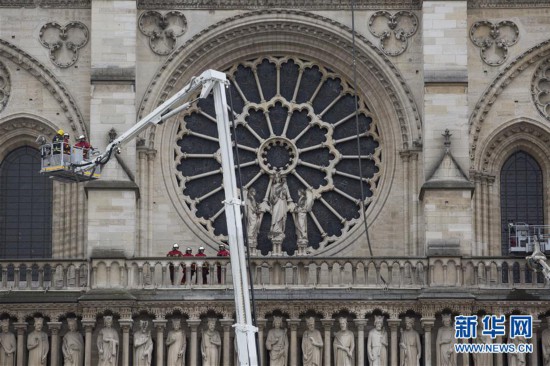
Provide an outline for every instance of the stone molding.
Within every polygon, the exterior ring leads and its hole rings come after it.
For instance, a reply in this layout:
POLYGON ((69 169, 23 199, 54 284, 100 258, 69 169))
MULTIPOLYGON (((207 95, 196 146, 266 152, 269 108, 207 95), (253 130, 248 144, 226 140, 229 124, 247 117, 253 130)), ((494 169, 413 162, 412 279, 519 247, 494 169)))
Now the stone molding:
POLYGON ((498 66, 504 63, 508 56, 508 48, 516 44, 519 38, 519 29, 515 23, 511 21, 500 21, 496 23, 484 20, 476 22, 470 27, 470 39, 476 46, 480 48, 481 58, 483 62, 490 66, 498 66))
MULTIPOLYGON (((350 10, 350 2, 341 0, 303 0, 299 1, 295 0, 260 0, 254 1, 226 0, 214 2, 207 1, 185 0, 181 1, 175 0, 137 0, 137 9, 238 9, 281 8, 314 9, 318 10, 329 9, 335 9, 350 10)), ((355 6, 356 9, 378 9, 382 8, 389 9, 409 9, 420 10, 422 7, 422 0, 357 0, 355 6)))
POLYGON ((91 8, 91 0, 0 0, 0 8, 6 7, 7 8, 52 8, 89 9, 91 8))
POLYGON ((83 47, 88 43, 89 33, 88 28, 82 23, 77 21, 73 21, 63 26, 56 22, 48 22, 41 27, 39 34, 39 40, 42 45, 49 50, 49 58, 55 65, 61 68, 67 68, 73 65, 77 62, 79 55, 79 49, 83 47))
POLYGON ((519 8, 523 9, 528 8, 533 8, 550 7, 550 4, 545 0, 468 0, 467 3, 468 8, 472 9, 481 8, 519 8))
POLYGON ((138 27, 143 34, 149 38, 149 45, 151 49, 155 54, 163 56, 170 54, 175 49, 177 38, 183 35, 187 29, 187 20, 183 13, 178 11, 170 11, 164 14, 162 14, 156 11, 145 11, 140 16, 138 22, 138 27))
MULTIPOLYGON (((532 79, 531 84, 531 92, 534 104, 541 115, 545 118, 550 121, 550 101, 548 100, 548 96, 550 93, 550 58, 547 58, 540 63, 535 72, 532 79)), ((1 109, 1 98, 0 100, 0 111, 1 109)))
POLYGON ((4 109, 8 102, 10 94, 11 88, 11 84, 10 75, 5 65, 0 61, 0 113, 4 109))
POLYGON ((377 11, 370 18, 368 24, 370 32, 376 37, 380 39, 380 48, 387 56, 398 56, 406 51, 408 44, 408 39, 412 37, 416 32, 418 27, 418 19, 414 13, 407 11, 399 11, 394 14, 386 11, 377 11))
POLYGON ((64 113, 67 120, 67 124, 71 129, 73 135, 81 135, 79 134, 89 135, 82 115, 78 107, 76 102, 65 85, 46 67, 39 61, 16 46, 4 40, 0 39, 0 57, 6 58, 27 71, 41 83, 52 95, 59 104, 64 113))
POLYGON ((508 63, 499 73, 488 86, 480 97, 473 110, 470 116, 469 121, 470 155, 471 166, 479 165, 478 161, 481 157, 477 151, 477 146, 480 133, 484 121, 497 98, 518 75, 533 64, 549 56, 550 56, 550 40, 546 40, 530 48, 508 63))

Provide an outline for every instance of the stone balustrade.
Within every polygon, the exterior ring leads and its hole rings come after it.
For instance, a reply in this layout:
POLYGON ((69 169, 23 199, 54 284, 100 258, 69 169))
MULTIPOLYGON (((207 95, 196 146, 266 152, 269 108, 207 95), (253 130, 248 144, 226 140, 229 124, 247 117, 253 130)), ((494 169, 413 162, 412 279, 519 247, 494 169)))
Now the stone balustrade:
MULTIPOLYGON (((525 259, 490 257, 451 257, 405 258, 388 257, 372 259, 365 258, 285 257, 253 257, 250 262, 254 287, 270 289, 301 287, 407 289, 417 289, 430 287, 491 288, 536 288, 545 286, 544 278, 527 267, 525 259)), ((129 259, 117 258, 82 260, 63 260, 55 259, 0 261, 0 290, 66 290, 87 289, 90 282, 92 288, 162 288, 231 287, 232 280, 230 259, 226 257, 180 258, 151 257, 129 259)))

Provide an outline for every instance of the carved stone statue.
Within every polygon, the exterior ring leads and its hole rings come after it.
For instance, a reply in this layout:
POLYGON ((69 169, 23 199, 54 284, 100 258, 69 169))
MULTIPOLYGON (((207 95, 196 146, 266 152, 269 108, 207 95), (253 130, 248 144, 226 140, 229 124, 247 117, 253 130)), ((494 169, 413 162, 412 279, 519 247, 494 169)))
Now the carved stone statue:
POLYGON ((69 330, 63 338, 62 349, 64 360, 64 366, 82 366, 84 359, 84 344, 83 337, 81 333, 77 331, 77 319, 73 318, 68 318, 67 321, 69 330))
POLYGON ((203 365, 216 366, 220 366, 220 352, 222 343, 221 338, 219 332, 215 330, 217 319, 211 317, 208 321, 208 327, 206 331, 202 335, 201 349, 203 361, 203 365))
POLYGON ((98 366, 118 366, 119 344, 119 338, 118 334, 116 330, 112 328, 112 323, 113 319, 112 316, 104 316, 104 328, 100 330, 98 335, 97 342, 98 351, 99 355, 99 359, 98 366))
POLYGON ((296 206, 294 213, 295 229, 296 227, 297 244, 298 248, 303 249, 307 248, 308 244, 307 219, 307 215, 311 210, 313 206, 314 200, 313 196, 313 192, 309 187, 307 190, 299 189, 298 192, 299 197, 296 206))
POLYGON ((370 331, 368 336, 367 347, 368 354, 370 365, 375 366, 387 366, 388 362, 387 348, 388 346, 388 338, 387 333, 383 325, 384 316, 375 316, 374 324, 375 328, 370 331))
POLYGON ((319 330, 315 329, 315 317, 310 317, 306 319, 307 330, 303 334, 302 342, 303 360, 303 366, 322 366, 322 359, 323 341, 321 333, 319 330))
POLYGON ((139 330, 134 333, 134 366, 151 366, 152 358, 153 344, 150 330, 148 329, 149 323, 147 320, 140 320, 140 326, 139 330))
POLYGON ((334 354, 335 366, 353 366, 353 357, 355 346, 355 342, 353 333, 347 329, 347 319, 341 316, 338 321, 340 327, 340 331, 336 332, 334 336, 333 348, 334 354))
MULTIPOLYGON (((478 366, 493 365, 493 353, 472 353, 473 358, 474 362, 474 366, 478 366)), ((480 318, 477 325, 477 337, 473 339, 473 344, 489 344, 493 343, 492 338, 488 335, 482 335, 483 324, 480 318)))
POLYGON ((550 316, 546 318, 547 324, 547 328, 543 331, 541 335, 542 347, 543 365, 546 366, 550 366, 550 316))
POLYGON ((419 333, 414 329, 414 325, 415 319, 412 317, 405 317, 405 330, 401 329, 400 352, 400 366, 420 366, 420 360, 422 348, 419 333))
POLYGON ((15 366, 16 352, 17 347, 15 335, 9 331, 9 327, 10 323, 9 319, 3 319, 1 322, 1 327, 2 333, 0 333, 0 366, 15 366))
POLYGON ((287 332, 286 328, 282 330, 282 317, 278 316, 273 316, 273 328, 269 330, 266 341, 266 348, 270 353, 270 366, 286 366, 287 364, 289 344, 288 339, 287 332))
POLYGON ((28 334, 27 341, 27 348, 29 351, 28 360, 27 364, 36 366, 45 365, 47 364, 47 357, 49 350, 49 343, 48 338, 46 333, 42 331, 43 325, 43 317, 34 317, 34 331, 28 334))
POLYGON ((436 347, 437 365, 444 366, 457 366, 457 356, 454 350, 454 345, 456 342, 454 335, 454 330, 451 324, 451 314, 443 314, 442 317, 443 326, 439 328, 437 335, 436 342, 436 347))
POLYGON ((269 198, 269 202, 271 206, 271 226, 269 236, 273 243, 281 244, 285 237, 285 228, 289 203, 291 199, 289 195, 285 177, 278 173, 272 178, 272 184, 269 198))
POLYGON ((250 188, 247 193, 246 202, 247 226, 247 236, 249 245, 252 249, 257 247, 257 238, 261 222, 261 216, 262 214, 259 205, 256 200, 256 191, 254 188, 250 188))
MULTIPOLYGON (((527 362, 526 355, 527 354, 518 352, 516 353, 508 353, 508 366, 526 366, 527 362)), ((517 349, 519 343, 527 343, 527 340, 522 336, 517 336, 513 339, 509 338, 508 341, 509 344, 515 344, 517 349)))
POLYGON ((185 334, 181 328, 181 319, 172 319, 173 330, 169 331, 167 336, 166 343, 168 348, 167 355, 167 364, 171 366, 185 366, 185 360, 186 346, 187 346, 185 334))

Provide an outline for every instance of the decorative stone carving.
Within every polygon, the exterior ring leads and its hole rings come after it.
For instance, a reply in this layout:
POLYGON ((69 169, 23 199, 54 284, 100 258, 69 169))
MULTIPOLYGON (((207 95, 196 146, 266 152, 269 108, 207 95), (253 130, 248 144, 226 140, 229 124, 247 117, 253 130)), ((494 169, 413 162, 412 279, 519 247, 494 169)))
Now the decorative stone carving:
POLYGON ((97 343, 99 358, 98 366, 118 366, 119 348, 119 336, 116 330, 112 328, 113 316, 104 316, 104 328, 100 330, 97 339, 97 343))
POLYGON ((383 326, 384 316, 377 315, 374 320, 374 324, 375 328, 370 331, 368 336, 367 347, 367 351, 370 365, 375 366, 387 366, 388 362, 388 355, 387 351, 388 347, 388 336, 386 331, 383 326))
MULTIPOLYGON (((515 353, 508 353, 508 366, 526 366, 527 364, 527 360, 526 353, 517 352, 515 353)), ((508 344, 514 344, 517 350, 517 348, 519 344, 523 344, 528 343, 525 337, 521 336, 517 336, 514 338, 509 338, 508 340, 508 344)))
POLYGON ((408 43, 408 39, 416 33, 418 26, 418 19, 414 13, 407 11, 399 11, 392 15, 389 11, 377 11, 370 17, 368 25, 371 33, 376 37, 380 39, 380 48, 386 55, 393 56, 397 56, 403 53, 407 49, 408 43))
POLYGON ((537 0, 468 0, 467 3, 468 8, 472 9, 483 8, 495 9, 496 8, 522 8, 520 9, 543 7, 541 8, 545 8, 549 5, 545 1, 537 0))
POLYGON ((10 322, 8 318, 1 320, 0 346, 0 366, 13 366, 15 365, 17 345, 15 335, 9 331, 10 322))
POLYGON ((166 340, 166 346, 168 347, 167 354, 167 364, 175 366, 185 366, 185 362, 186 360, 185 356, 187 345, 186 337, 184 332, 181 328, 181 319, 177 318, 173 318, 172 323, 173 329, 169 331, 166 340))
POLYGON ((139 325, 139 330, 134 333, 134 366, 151 366, 152 358, 153 344, 151 336, 151 332, 148 328, 149 324, 148 320, 140 320, 139 325))
POLYGON ((269 196, 269 201, 271 209, 271 226, 269 236, 274 245, 280 245, 285 237, 285 230, 288 210, 292 200, 290 196, 285 176, 284 176, 277 172, 272 178, 271 189, 269 196))
POLYGON ((202 355, 203 365, 220 366, 220 354, 222 343, 221 339, 220 334, 216 329, 217 318, 209 318, 207 325, 207 330, 202 334, 201 351, 202 355))
POLYGON ((315 328, 315 317, 310 317, 306 319, 306 323, 307 329, 304 331, 302 340, 303 362, 303 366, 318 366, 322 365, 323 347, 323 339, 320 331, 315 328))
POLYGON ((405 317, 405 329, 400 328, 401 338, 399 345, 400 349, 400 366, 416 366, 420 365, 420 359, 422 351, 420 336, 418 332, 414 328, 415 318, 411 317, 405 317))
POLYGON ((0 7, 28 8, 33 8, 37 7, 44 8, 78 8, 91 9, 91 0, 0 0, 0 7))
POLYGON ((49 350, 49 344, 48 337, 46 333, 42 331, 44 318, 40 317, 34 317, 34 330, 28 334, 27 339, 27 348, 29 352, 28 357, 28 365, 40 366, 41 365, 47 365, 47 357, 49 350))
MULTIPOLYGON (((474 366, 478 366, 493 365, 493 353, 473 353, 474 366)), ((477 325, 477 338, 473 339, 473 343, 478 344, 492 344, 493 340, 491 336, 482 334, 483 327, 483 323, 481 317, 479 318, 477 325)))
POLYGON ((138 23, 140 31, 149 38, 149 44, 152 51, 159 55, 167 55, 175 49, 177 38, 184 34, 187 29, 187 20, 183 13, 176 11, 172 11, 168 12, 164 15, 156 11, 146 11, 141 14, 138 23))
POLYGON ((11 85, 10 76, 8 71, 4 64, 0 61, 0 113, 4 109, 7 104, 10 94, 11 89, 11 85))
POLYGON ((262 212, 259 205, 256 200, 256 191, 252 186, 247 192, 245 204, 246 205, 247 225, 247 232, 248 244, 250 248, 255 249, 257 246, 257 238, 263 213, 262 212))
POLYGON ((282 329, 282 317, 278 316, 273 316, 273 328, 269 330, 265 344, 268 351, 270 351, 269 356, 271 366, 287 366, 289 344, 288 337, 286 328, 282 329))
POLYGON ((69 331, 64 335, 63 340, 62 349, 64 361, 64 366, 82 366, 84 359, 84 343, 82 335, 77 328, 77 318, 68 318, 67 320, 69 331))
MULTIPOLYGON (((285 8, 330 9, 340 9, 349 10, 349 4, 344 1, 324 0, 306 0, 301 2, 297 2, 292 0, 268 0, 258 1, 226 0, 214 2, 207 1, 181 0, 137 0, 138 9, 238 9, 257 9, 258 7, 285 8)), ((355 7, 358 9, 378 9, 381 7, 392 9, 421 9, 421 0, 357 0, 355 7)))
POLYGON ((547 328, 542 332, 541 336, 542 350, 542 354, 543 366, 550 366, 550 316, 548 316, 547 318, 546 316, 547 328))
POLYGON ((494 24, 489 21, 478 21, 473 24, 470 30, 470 38, 475 45, 481 48, 481 55, 482 61, 491 66, 497 66, 503 64, 506 60, 508 56, 508 48, 517 43, 519 36, 519 30, 516 24, 511 21, 501 21, 494 24))
POLYGON ((309 187, 306 189, 299 189, 298 194, 299 198, 294 211, 294 220, 296 231, 297 242, 298 250, 299 254, 305 254, 305 250, 308 246, 309 241, 308 240, 307 215, 312 209, 314 201, 313 190, 309 187))
POLYGON ((43 25, 39 34, 39 39, 42 45, 50 51, 50 60, 57 66, 61 68, 67 68, 73 65, 77 62, 79 55, 79 50, 87 44, 89 37, 89 33, 88 28, 82 23, 77 21, 73 21, 64 26, 56 22, 50 22, 43 25))
POLYGON ((550 120, 550 57, 541 62, 534 74, 531 84, 531 91, 534 102, 540 114, 548 120, 550 120))
POLYGON ((443 325, 439 329, 437 334, 436 343, 436 349, 437 365, 446 366, 456 366, 457 362, 457 355, 454 351, 454 345, 456 341, 454 334, 454 330, 451 325, 452 319, 452 314, 442 314, 442 321, 443 325))
POLYGON ((353 333, 347 329, 347 319, 344 317, 339 317, 338 322, 341 330, 335 333, 334 338, 333 346, 335 366, 349 366, 353 365, 353 356, 355 348, 355 342, 353 333))

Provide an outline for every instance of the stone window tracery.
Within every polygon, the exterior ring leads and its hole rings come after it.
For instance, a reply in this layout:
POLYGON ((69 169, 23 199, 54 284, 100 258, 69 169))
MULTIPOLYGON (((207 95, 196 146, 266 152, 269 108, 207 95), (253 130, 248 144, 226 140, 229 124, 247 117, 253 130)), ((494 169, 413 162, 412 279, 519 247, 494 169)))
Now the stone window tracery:
MULTIPOLYGON (((344 238, 351 228, 361 222, 361 198, 367 208, 377 194, 382 164, 381 138, 378 133, 377 120, 362 98, 357 99, 359 130, 363 180, 359 177, 357 135, 355 119, 355 93, 350 83, 327 67, 296 57, 282 57, 268 56, 237 63, 226 71, 231 82, 230 93, 236 126, 237 148, 244 189, 254 188, 257 192, 256 201, 266 207, 273 178, 277 173, 285 177, 291 201, 297 205, 299 189, 308 189, 313 193, 314 201, 311 211, 307 213, 308 245, 310 249, 324 248, 344 238)), ((227 234, 222 202, 224 198, 222 183, 221 161, 212 98, 200 101, 185 113, 178 126, 174 159, 177 184, 188 209, 208 232, 220 239, 227 234)), ((264 255, 271 249, 269 237, 270 214, 268 210, 262 214, 258 237, 258 248, 264 255)), ((296 250, 296 228, 292 212, 287 212, 285 238, 281 248, 291 254, 296 250)))

